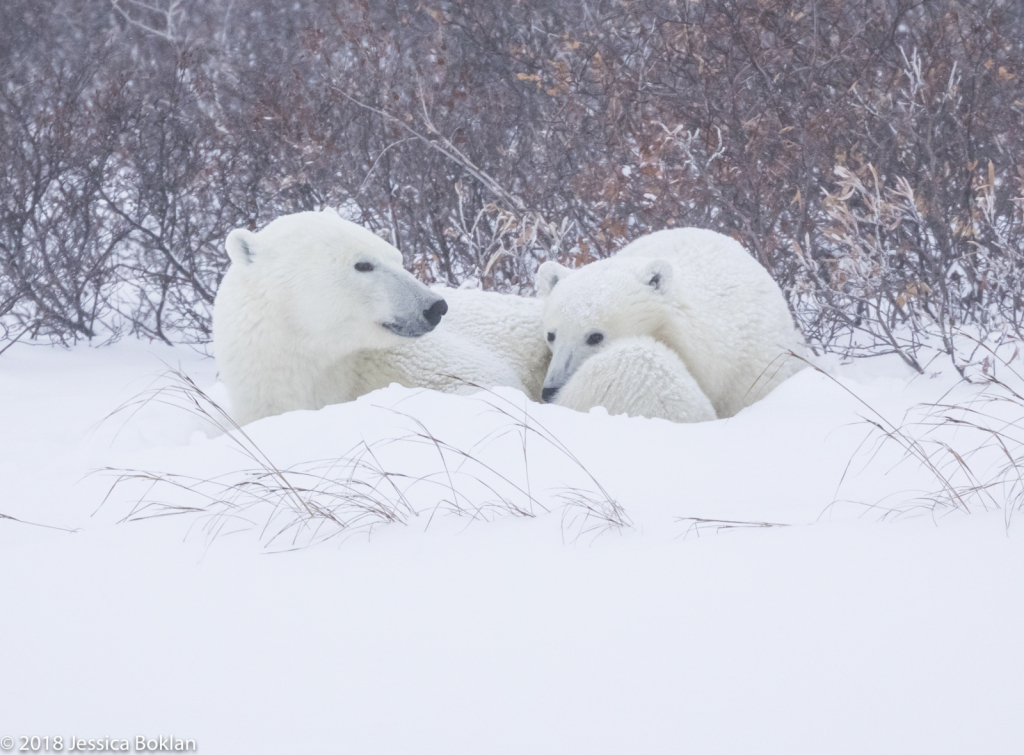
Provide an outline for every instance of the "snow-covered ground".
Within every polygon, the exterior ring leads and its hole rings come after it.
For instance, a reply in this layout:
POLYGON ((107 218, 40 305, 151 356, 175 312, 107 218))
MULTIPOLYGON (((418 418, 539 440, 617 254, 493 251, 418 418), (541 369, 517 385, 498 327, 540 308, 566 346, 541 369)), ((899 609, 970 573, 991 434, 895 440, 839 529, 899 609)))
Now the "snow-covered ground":
POLYGON ((0 738, 31 736, 85 739, 192 738, 205 753, 1017 753, 1024 743, 1024 522, 1006 526, 1006 511, 881 517, 939 486, 926 469, 904 462, 895 443, 878 444, 862 415, 899 422, 909 407, 941 398, 966 403, 978 394, 946 374, 916 378, 896 360, 821 361, 824 372, 805 370, 757 405, 728 420, 688 426, 529 404, 512 391, 457 397, 392 387, 345 405, 269 418, 246 428, 250 440, 214 434, 183 410, 153 405, 103 418, 150 387, 167 365, 178 367, 204 389, 215 385, 214 363, 191 350, 125 342, 110 347, 63 350, 17 344, 0 358, 0 510, 0 523, 0 738), (331 522, 303 528, 285 494, 278 507, 256 501, 282 475, 296 487, 311 481, 337 496, 337 516, 354 524, 347 535, 331 522), (119 523, 143 500, 196 507, 232 489, 236 508, 119 523), (113 477, 89 472, 105 468, 141 470, 199 482, 198 493, 129 481, 108 494, 113 477), (792 525, 784 527, 695 528, 693 518, 792 525), (272 473, 255 478, 247 447, 272 473))

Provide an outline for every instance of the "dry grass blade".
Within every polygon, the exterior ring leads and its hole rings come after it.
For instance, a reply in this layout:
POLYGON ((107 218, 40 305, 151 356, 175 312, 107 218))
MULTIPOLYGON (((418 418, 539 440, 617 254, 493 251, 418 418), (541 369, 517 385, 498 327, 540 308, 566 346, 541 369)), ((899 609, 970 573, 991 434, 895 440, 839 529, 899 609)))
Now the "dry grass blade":
POLYGON ((80 530, 77 528, 73 529, 23 520, 15 517, 0 513, 0 519, 7 520, 31 526, 57 530, 70 533, 74 533, 80 530))
POLYGON ((702 529, 712 529, 717 533, 724 530, 755 528, 787 527, 791 524, 759 521, 748 521, 715 519, 696 517, 681 517, 676 519, 677 522, 691 522, 683 536, 685 540, 691 533, 699 537, 702 529))

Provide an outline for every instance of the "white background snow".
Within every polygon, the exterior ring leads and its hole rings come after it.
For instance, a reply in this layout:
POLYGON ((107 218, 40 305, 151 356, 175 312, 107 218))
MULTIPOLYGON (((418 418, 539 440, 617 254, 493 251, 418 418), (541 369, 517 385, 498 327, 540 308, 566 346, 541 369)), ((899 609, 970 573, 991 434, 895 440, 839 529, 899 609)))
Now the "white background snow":
MULTIPOLYGON (((437 450, 408 440, 417 420, 433 434, 489 463, 459 481, 465 511, 488 500, 478 482, 493 472, 530 488, 534 517, 511 516, 494 504, 475 517, 451 513, 451 490, 426 482, 410 488, 407 520, 289 550, 289 532, 274 540, 265 507, 248 510, 255 528, 228 519, 216 538, 193 514, 122 523, 145 490, 133 483, 117 488, 101 507, 113 479, 91 471, 109 466, 232 480, 252 465, 226 436, 207 437, 190 414, 162 406, 103 418, 148 388, 169 363, 208 389, 216 383, 214 362, 189 349, 125 342, 108 347, 62 350, 18 344, 0 357, 0 514, 22 520, 0 519, 0 736, 189 737, 206 753, 1020 753, 1024 744, 1024 521, 1006 525, 1006 511, 887 517, 875 505, 900 508, 938 484, 890 443, 878 446, 858 397, 893 422, 919 402, 975 395, 948 373, 916 377, 896 360, 819 361, 826 373, 806 370, 735 418, 695 426, 530 405, 510 391, 461 398, 393 387, 345 405, 269 418, 246 428, 255 443, 280 467, 340 457, 364 440, 380 453, 381 466, 417 477, 439 472, 437 450), (493 406, 527 414, 559 440, 623 508, 633 527, 603 531, 557 495, 561 486, 587 487, 591 482, 581 468, 536 435, 527 434, 526 476, 521 428, 493 406), (694 530, 686 517, 780 523, 790 527, 694 530)), ((151 497, 194 506, 198 498, 158 486, 151 497)))

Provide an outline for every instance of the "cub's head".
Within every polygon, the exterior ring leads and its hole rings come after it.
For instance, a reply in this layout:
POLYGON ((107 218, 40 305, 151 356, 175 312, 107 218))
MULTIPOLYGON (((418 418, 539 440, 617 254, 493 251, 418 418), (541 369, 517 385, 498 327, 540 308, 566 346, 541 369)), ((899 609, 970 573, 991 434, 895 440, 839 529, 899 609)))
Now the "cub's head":
POLYGON ((447 311, 447 303, 403 268, 401 253, 371 231, 341 218, 334 211, 296 213, 278 218, 256 234, 245 229, 232 230, 225 243, 233 264, 230 273, 260 296, 254 299, 272 311, 259 313, 264 317, 281 318, 284 326, 294 330, 295 338, 312 339, 330 351, 333 343, 346 350, 386 347, 401 337, 416 337, 433 330, 447 311))
POLYGON ((667 260, 644 258, 613 258, 592 263, 574 271, 551 261, 543 263, 537 273, 537 292, 545 300, 544 331, 552 356, 542 391, 543 400, 550 402, 584 361, 617 339, 640 336, 656 336, 669 314, 671 305, 672 265, 667 260))

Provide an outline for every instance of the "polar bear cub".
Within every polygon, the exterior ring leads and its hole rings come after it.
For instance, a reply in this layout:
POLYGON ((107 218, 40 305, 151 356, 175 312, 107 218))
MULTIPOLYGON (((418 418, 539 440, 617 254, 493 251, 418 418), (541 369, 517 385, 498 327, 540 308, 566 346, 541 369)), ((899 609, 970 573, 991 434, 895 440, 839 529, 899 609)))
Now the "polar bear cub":
POLYGON ((295 409, 313 409, 350 400, 391 383, 449 391, 508 384, 538 399, 549 356, 540 334, 542 306, 539 301, 479 291, 444 290, 444 295, 425 286, 403 268, 401 252, 370 231, 326 211, 298 213, 277 218, 258 233, 236 228, 225 242, 232 263, 218 290, 214 308, 214 348, 221 377, 228 390, 234 419, 240 424, 295 409))
POLYGON ((552 356, 543 387, 544 400, 553 400, 586 361, 621 339, 649 336, 675 352, 710 401, 718 417, 729 417, 762 397, 805 364, 790 354, 802 355, 802 343, 780 289, 767 272, 733 239, 709 230, 688 228, 657 232, 633 242, 612 257, 572 271, 554 262, 545 262, 537 272, 538 291, 545 300, 544 329, 552 356))
POLYGON ((704 422, 716 419, 714 408, 678 356, 664 345, 647 336, 618 339, 583 362, 554 398, 553 403, 580 411, 587 411, 596 406, 603 406, 611 415, 624 414, 635 417, 659 418, 680 423, 704 422))

